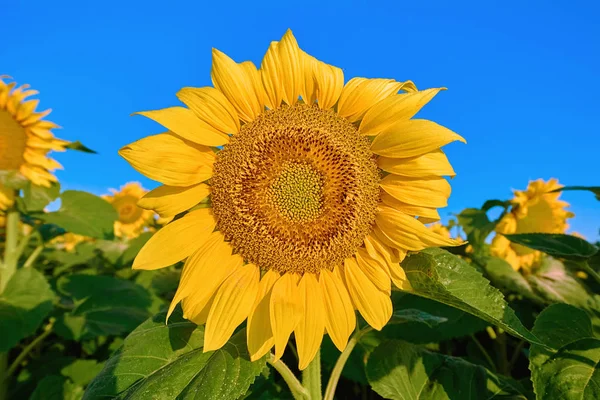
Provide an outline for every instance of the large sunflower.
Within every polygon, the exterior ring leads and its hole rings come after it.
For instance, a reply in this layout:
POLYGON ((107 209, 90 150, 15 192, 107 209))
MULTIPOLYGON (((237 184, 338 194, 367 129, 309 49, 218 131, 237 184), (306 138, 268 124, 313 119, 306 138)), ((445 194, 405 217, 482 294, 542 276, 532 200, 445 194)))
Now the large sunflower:
POLYGON ((512 206, 511 211, 505 215, 496 227, 497 234, 494 238, 491 245, 491 253, 506 260, 516 270, 523 269, 527 272, 541 260, 542 253, 521 245, 512 243, 502 234, 525 233, 564 233, 568 228, 567 219, 575 215, 565 209, 570 205, 563 201, 559 200, 560 192, 548 193, 562 187, 555 178, 546 182, 540 179, 529 183, 527 190, 514 192, 515 197, 511 200, 512 206))
POLYGON ((101 196, 107 201, 112 204, 118 214, 118 219, 114 225, 114 231, 116 236, 130 239, 138 236, 154 219, 154 211, 144 209, 138 206, 138 202, 148 191, 142 187, 140 183, 136 182, 129 182, 122 186, 120 190, 110 189, 113 194, 101 196))
POLYGON ((237 63, 218 50, 213 50, 212 87, 182 89, 176 95, 189 108, 177 107, 139 113, 163 125, 169 132, 147 137, 122 148, 119 153, 139 172, 164 184, 145 196, 145 205, 165 218, 192 209, 157 232, 139 253, 132 268, 153 270, 187 259, 169 313, 181 301, 185 318, 205 325, 205 352, 222 347, 240 323, 247 319, 248 346, 253 361, 275 347, 275 358, 281 357, 290 335, 294 333, 299 356, 299 368, 304 369, 317 353, 325 331, 341 351, 356 326, 355 309, 376 329, 381 329, 392 315, 391 282, 399 288, 410 288, 400 264, 407 251, 416 251, 432 246, 453 246, 458 242, 431 232, 423 223, 440 220, 436 208, 446 206, 451 187, 443 176, 455 174, 440 146, 464 138, 430 121, 411 118, 442 89, 417 90, 413 83, 382 79, 353 78, 344 85, 343 71, 305 54, 289 30, 279 42, 272 42, 259 70, 250 62, 237 63))
MULTIPOLYGON (((48 157, 49 151, 64 151, 69 142, 55 138, 51 132, 58 125, 42 119, 52 111, 35 112, 39 100, 24 100, 29 97, 39 92, 29 89, 29 85, 23 85, 17 88, 15 82, 7 83, 4 80, 7 76, 0 76, 0 170, 17 171, 34 184, 40 186, 49 187, 51 183, 57 181, 56 177, 50 172, 62 166, 53 159, 48 157)), ((0 210, 6 210, 14 202, 14 191, 0 185, 0 210)))

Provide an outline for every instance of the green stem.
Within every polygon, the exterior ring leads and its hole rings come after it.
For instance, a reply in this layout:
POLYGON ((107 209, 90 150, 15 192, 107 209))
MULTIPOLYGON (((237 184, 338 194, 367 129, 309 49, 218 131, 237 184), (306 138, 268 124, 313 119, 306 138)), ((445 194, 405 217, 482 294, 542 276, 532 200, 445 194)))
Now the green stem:
POLYGON ((40 243, 34 250, 23 265, 24 268, 28 268, 32 266, 35 261, 39 256, 44 249, 44 245, 40 243))
POLYGON ((321 400, 322 398, 321 369, 320 348, 313 359, 302 373, 302 382, 303 386, 307 389, 311 400, 321 400))
POLYGON ((346 347, 337 360, 329 379, 324 395, 323 400, 333 400, 335 393, 341 374, 346 363, 351 353, 354 348, 358 343, 362 335, 363 335, 373 329, 368 327, 363 330, 357 330, 347 343, 346 347))
POLYGON ((587 261, 583 261, 576 264, 585 272, 591 276, 596 280, 596 282, 600 283, 600 276, 594 269, 590 267, 587 261))
POLYGON ((310 396, 308 392, 302 385, 293 373, 287 366, 287 365, 280 360, 274 361, 274 355, 270 354, 267 358, 267 362, 277 370, 287 384, 295 400, 310 400, 310 396))
POLYGON ((51 321, 44 327, 44 331, 29 344, 25 347, 9 367, 4 379, 7 380, 15 372, 18 367, 31 351, 39 345, 46 337, 52 333, 52 329, 54 324, 54 320, 52 318, 51 321))
POLYGON ((488 352, 486 350, 476 337, 472 334, 470 336, 480 351, 483 355, 493 372, 496 372, 496 366, 488 352))
POLYGON ((0 272, 0 293, 2 293, 11 277, 16 272, 18 259, 18 248, 19 222, 20 216, 15 204, 13 207, 7 212, 6 227, 6 236, 3 271, 0 272))
POLYGON ((518 345, 517 345, 509 362, 508 368, 509 372, 514 366, 519 357, 520 354, 523 348, 527 342, 523 340, 521 340, 518 345))

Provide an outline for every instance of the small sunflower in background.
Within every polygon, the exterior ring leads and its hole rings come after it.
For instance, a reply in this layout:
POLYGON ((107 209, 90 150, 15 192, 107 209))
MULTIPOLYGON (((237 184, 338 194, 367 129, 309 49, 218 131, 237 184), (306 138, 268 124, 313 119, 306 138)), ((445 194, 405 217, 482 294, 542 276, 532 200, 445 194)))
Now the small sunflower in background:
POLYGON ((139 182, 130 182, 120 187, 120 190, 110 189, 113 194, 101 196, 106 200, 113 205, 118 214, 118 219, 114 225, 115 236, 127 239, 131 239, 136 237, 143 232, 145 228, 153 224, 154 218, 154 211, 144 209, 138 206, 138 202, 148 191, 143 188, 139 182))
POLYGON ((373 328, 382 329, 392 315, 391 287, 411 288, 399 263, 407 253, 433 246, 453 246, 461 243, 431 231, 423 223, 440 220, 437 208, 446 206, 451 189, 445 177, 456 175, 441 147, 463 137, 431 121, 411 118, 442 89, 417 90, 413 83, 382 79, 353 78, 345 84, 343 70, 318 60, 302 51, 289 30, 279 42, 271 42, 259 70, 250 62, 237 63, 223 53, 213 49, 212 87, 184 88, 176 94, 187 107, 175 107, 139 113, 163 125, 167 132, 142 139, 122 148, 119 153, 139 172, 164 184, 145 196, 143 206, 154 210, 163 218, 171 217, 203 203, 204 208, 197 208, 159 230, 139 253, 132 268, 150 270, 166 267, 187 258, 169 313, 181 302, 185 318, 205 325, 204 352, 222 348, 239 324, 247 319, 247 343, 252 360, 257 360, 275 346, 275 358, 279 360, 293 332, 296 340, 300 369, 305 369, 318 351, 325 331, 341 351, 356 326, 356 309, 373 328))
POLYGON ((429 224, 429 229, 441 236, 448 238, 451 238, 451 234, 449 229, 445 226, 440 223, 441 222, 437 222, 430 225, 429 224))
POLYGON ((72 232, 68 232, 51 240, 51 243, 55 245, 58 248, 63 249, 69 252, 73 251, 78 244, 83 242, 92 241, 93 239, 88 237, 76 234, 70 233, 72 232))
POLYGON ((531 181, 525 191, 514 191, 514 197, 511 201, 511 211, 505 215, 496 227, 497 234, 492 241, 491 248, 492 255, 505 259, 515 270, 523 270, 528 273, 542 260, 543 253, 509 241, 503 234, 538 233, 565 233, 568 228, 567 219, 574 217, 573 213, 566 210, 570 203, 559 200, 560 192, 551 192, 562 187, 555 178, 547 181, 540 179, 535 181, 531 181))
MULTIPOLYGON (((39 101, 35 99, 26 100, 29 96, 37 95, 37 91, 29 89, 29 85, 24 85, 17 87, 15 82, 5 83, 6 76, 0 76, 0 170, 17 171, 34 184, 39 186, 48 187, 58 179, 50 172, 63 167, 58 162, 48 156, 49 151, 64 151, 69 142, 55 138, 51 131, 59 126, 44 119, 52 110, 36 112, 39 101)), ((14 190, 0 186, 0 210, 5 210, 11 206, 14 200, 14 190)))

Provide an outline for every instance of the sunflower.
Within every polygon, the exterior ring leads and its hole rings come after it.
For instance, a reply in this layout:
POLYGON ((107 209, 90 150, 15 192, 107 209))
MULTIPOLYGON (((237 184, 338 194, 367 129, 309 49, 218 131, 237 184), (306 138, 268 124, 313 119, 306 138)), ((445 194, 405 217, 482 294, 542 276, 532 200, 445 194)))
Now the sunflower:
POLYGON ((503 258, 516 270, 523 269, 526 273, 536 266, 542 258, 543 254, 527 247, 510 242, 503 234, 526 233, 564 233, 568 228, 567 219, 575 215, 565 209, 570 205, 563 201, 559 200, 560 192, 549 193, 562 187, 555 178, 546 182, 541 179, 535 181, 530 181, 526 191, 514 191, 514 197, 511 201, 511 211, 505 215, 496 227, 497 234, 492 241, 491 248, 492 255, 503 258))
POLYGON ((88 237, 82 235, 76 234, 70 233, 72 232, 68 232, 64 234, 53 239, 51 243, 55 244, 57 247, 65 250, 71 253, 79 243, 91 241, 92 239, 88 237))
MULTIPOLYGON (((35 112, 39 100, 24 100, 39 92, 29 89, 29 85, 23 85, 17 88, 15 82, 7 83, 4 80, 7 76, 0 76, 0 170, 17 171, 34 184, 39 186, 50 187, 51 183, 57 181, 56 177, 50 172, 61 167, 59 163, 47 156, 50 151, 64 151, 69 142, 55 138, 51 132, 58 125, 42 119, 52 111, 35 112)), ((14 200, 14 191, 5 187, 0 187, 0 209, 5 210, 11 206, 14 200)))
POLYGON ((259 70, 249 61, 238 64, 219 50, 213 50, 212 81, 215 87, 184 88, 176 94, 186 106, 138 113, 164 125, 166 133, 147 137, 122 148, 119 153, 139 172, 164 184, 145 195, 142 203, 165 218, 193 209, 159 230, 139 253, 132 268, 151 270, 168 266, 186 258, 178 288, 168 314, 181 302, 185 318, 205 325, 204 352, 221 348, 241 323, 247 319, 247 342, 252 361, 261 357, 274 346, 276 359, 280 358, 293 332, 299 355, 299 369, 304 369, 317 353, 325 331, 341 351, 356 327, 356 309, 374 329, 381 329, 392 315, 391 284, 403 289, 411 289, 399 263, 407 253, 433 246, 455 246, 458 242, 430 231, 423 223, 439 220, 437 208, 446 206, 451 187, 444 177, 455 175, 441 147, 462 137, 428 120, 410 119, 442 89, 417 90, 413 83, 382 79, 353 78, 345 84, 342 69, 323 63, 302 51, 289 30, 279 42, 271 42, 259 70))
POLYGON ((114 231, 116 236, 130 239, 138 236, 147 226, 151 224, 154 218, 154 212, 150 210, 146 210, 138 206, 138 202, 147 191, 137 182, 130 182, 120 187, 120 190, 110 189, 113 194, 101 196, 106 200, 113 205, 118 214, 118 219, 114 225, 114 231))
POLYGON ((451 237, 451 234, 448 228, 440 223, 441 222, 437 222, 430 225, 429 224, 429 229, 438 234, 444 237, 449 238, 451 237))

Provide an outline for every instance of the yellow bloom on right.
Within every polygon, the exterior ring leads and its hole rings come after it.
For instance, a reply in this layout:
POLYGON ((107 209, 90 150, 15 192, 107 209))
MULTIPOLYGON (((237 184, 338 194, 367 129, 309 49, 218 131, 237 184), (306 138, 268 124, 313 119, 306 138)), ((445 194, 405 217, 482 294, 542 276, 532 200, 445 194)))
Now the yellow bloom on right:
POLYGON ((511 200, 512 208, 510 212, 505 215, 496 227, 497 234, 492 241, 491 248, 492 255, 502 258, 508 262, 515 270, 522 270, 529 271, 541 260, 543 253, 531 249, 527 247, 510 242, 503 234, 528 233, 565 233, 568 228, 567 219, 574 217, 573 213, 565 210, 570 204, 559 199, 561 192, 551 192, 562 187, 555 178, 547 181, 539 179, 529 183, 527 190, 523 191, 514 191, 515 197, 511 200))

